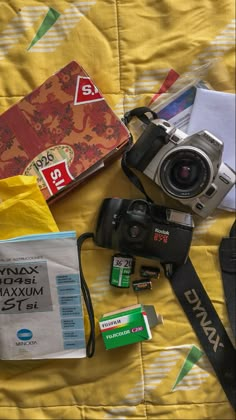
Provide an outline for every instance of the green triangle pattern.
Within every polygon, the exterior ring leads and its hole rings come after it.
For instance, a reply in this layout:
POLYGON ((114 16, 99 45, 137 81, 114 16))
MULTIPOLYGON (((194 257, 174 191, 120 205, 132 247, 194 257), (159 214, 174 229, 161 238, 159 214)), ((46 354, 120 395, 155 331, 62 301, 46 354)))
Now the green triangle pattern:
POLYGON ((180 371, 178 375, 175 383, 172 389, 172 392, 175 388, 182 380, 188 373, 198 361, 202 356, 205 353, 197 347, 198 346, 193 345, 188 354, 180 371))
POLYGON ((34 46, 45 34, 53 25, 56 22, 60 15, 61 14, 54 9, 50 7, 46 15, 37 32, 35 36, 27 49, 28 50, 34 46))

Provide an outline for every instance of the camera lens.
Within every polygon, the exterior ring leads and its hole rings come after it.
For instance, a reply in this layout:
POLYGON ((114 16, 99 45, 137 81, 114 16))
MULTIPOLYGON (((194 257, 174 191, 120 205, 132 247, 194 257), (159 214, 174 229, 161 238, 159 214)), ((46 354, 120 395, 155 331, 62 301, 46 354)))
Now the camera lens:
POLYGON ((209 163, 202 153, 194 149, 187 149, 178 150, 168 155, 166 159, 163 162, 160 169, 160 178, 163 188, 170 194, 176 197, 187 198, 197 196, 205 189, 209 182, 211 174, 209 163))
POLYGON ((133 202, 131 206, 132 211, 134 211, 136 213, 146 213, 148 208, 148 207, 147 203, 146 203, 141 200, 137 200, 133 202))
POLYGON ((128 231, 129 235, 133 238, 137 238, 139 236, 140 232, 140 227, 137 225, 133 225, 129 227, 128 231))
POLYGON ((178 163, 178 162, 174 165, 171 171, 171 177, 172 181, 179 185, 179 187, 187 185, 187 186, 191 186, 192 185, 196 182, 198 175, 198 168, 196 162, 192 162, 188 159, 189 160, 186 159, 182 161, 178 163))

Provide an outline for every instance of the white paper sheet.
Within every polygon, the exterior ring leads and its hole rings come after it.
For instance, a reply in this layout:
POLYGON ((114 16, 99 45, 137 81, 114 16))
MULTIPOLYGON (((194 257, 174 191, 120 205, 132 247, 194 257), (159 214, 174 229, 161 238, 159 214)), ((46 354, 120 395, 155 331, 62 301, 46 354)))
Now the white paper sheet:
MULTIPOLYGON (((235 94, 197 88, 195 99, 188 127, 188 134, 193 134, 193 133, 204 129, 209 131, 224 142, 223 161, 235 171, 235 94)), ((235 187, 233 187, 225 197, 219 207, 232 210, 235 209, 235 187)))

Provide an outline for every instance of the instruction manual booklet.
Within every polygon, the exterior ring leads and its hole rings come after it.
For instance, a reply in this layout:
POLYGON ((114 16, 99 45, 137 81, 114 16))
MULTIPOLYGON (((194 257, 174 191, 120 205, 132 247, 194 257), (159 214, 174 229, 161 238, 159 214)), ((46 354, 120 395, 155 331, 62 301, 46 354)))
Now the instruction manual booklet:
POLYGON ((76 232, 70 231, 36 235, 29 235, 0 241, 0 359, 16 360, 21 359, 86 358, 86 348, 79 268, 76 232))

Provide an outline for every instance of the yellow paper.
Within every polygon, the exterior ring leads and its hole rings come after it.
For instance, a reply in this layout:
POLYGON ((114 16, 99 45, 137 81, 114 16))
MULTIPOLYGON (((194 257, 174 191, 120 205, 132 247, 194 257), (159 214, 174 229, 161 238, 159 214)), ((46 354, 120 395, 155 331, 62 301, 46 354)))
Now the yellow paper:
POLYGON ((30 234, 52 232, 57 232, 59 230, 47 204, 38 186, 36 177, 26 176, 15 176, 0 180, 0 239, 5 239, 30 234))

